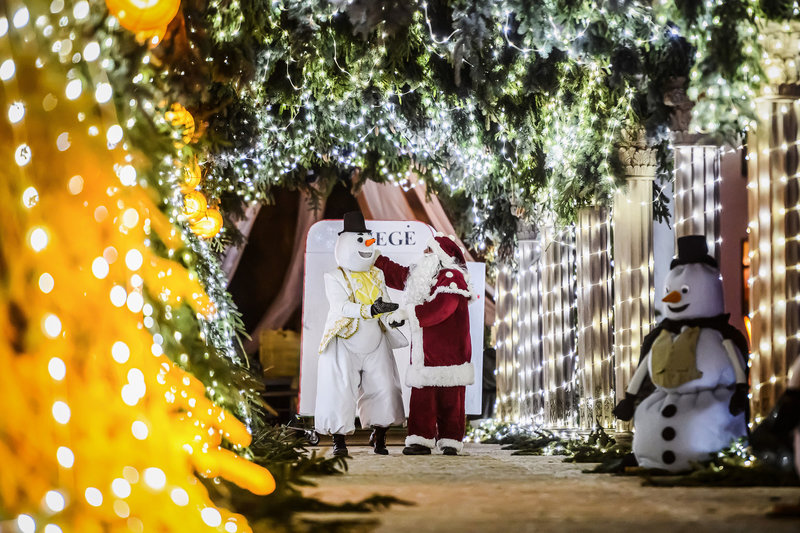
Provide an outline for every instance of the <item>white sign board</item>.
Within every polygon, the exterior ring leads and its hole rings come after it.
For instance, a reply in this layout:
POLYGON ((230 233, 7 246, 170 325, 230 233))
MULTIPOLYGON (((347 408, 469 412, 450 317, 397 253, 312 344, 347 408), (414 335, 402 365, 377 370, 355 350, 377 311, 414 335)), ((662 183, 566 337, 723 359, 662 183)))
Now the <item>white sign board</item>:
MULTIPOLYGON (((313 225, 309 230, 306 244, 302 326, 302 350, 299 407, 299 415, 313 416, 315 406, 317 379, 318 350, 329 308, 324 289, 324 274, 337 268, 334 253, 334 246, 343 225, 342 220, 323 220, 313 225)), ((421 258, 429 240, 434 234, 433 228, 419 221, 379 221, 369 220, 365 223, 371 231, 382 254, 403 265, 413 265, 421 258)), ((475 370, 475 383, 466 389, 466 414, 481 414, 482 374, 484 319, 485 263, 471 263, 467 267, 478 299, 470 304, 470 330, 472 345, 472 359, 475 370)), ((410 361, 410 346, 394 351, 402 384, 410 361)), ((404 404, 407 416, 410 394, 410 388, 403 385, 404 404)), ((394 302, 402 302, 402 292, 389 289, 390 296, 394 302)), ((407 338, 411 338, 408 323, 400 329, 407 338)))

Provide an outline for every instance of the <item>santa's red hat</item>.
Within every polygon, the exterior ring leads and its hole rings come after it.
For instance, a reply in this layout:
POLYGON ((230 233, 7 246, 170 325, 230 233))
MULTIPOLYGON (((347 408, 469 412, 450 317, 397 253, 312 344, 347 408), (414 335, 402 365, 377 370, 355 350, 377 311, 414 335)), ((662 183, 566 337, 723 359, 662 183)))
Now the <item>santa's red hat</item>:
POLYGON ((436 233, 434 237, 428 242, 428 245, 436 256, 439 258, 443 265, 448 266, 456 266, 462 269, 466 268, 465 254, 463 250, 456 241, 455 237, 451 235, 447 236, 442 233, 436 233))

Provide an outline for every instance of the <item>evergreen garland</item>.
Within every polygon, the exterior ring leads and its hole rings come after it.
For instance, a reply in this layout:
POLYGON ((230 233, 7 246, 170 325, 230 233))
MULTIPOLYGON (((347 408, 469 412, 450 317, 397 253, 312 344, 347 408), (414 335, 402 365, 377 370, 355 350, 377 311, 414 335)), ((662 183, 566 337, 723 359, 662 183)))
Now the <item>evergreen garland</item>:
MULTIPOLYGON (((213 179, 219 191, 267 202, 273 186, 305 187, 327 167, 358 174, 360 180, 390 181, 404 188, 413 187, 412 173, 441 195, 461 195, 473 201, 458 223, 470 227, 470 242, 480 248, 490 240, 505 252, 512 248, 517 220, 500 212, 503 201, 522 208, 532 222, 567 224, 581 206, 607 203, 620 183, 615 147, 623 128, 643 127, 665 155, 668 109, 663 103, 666 86, 684 78, 697 103, 695 127, 733 143, 753 118, 748 99, 762 83, 754 30, 762 10, 752 2, 605 2, 553 0, 485 2, 464 0, 344 2, 281 0, 265 4, 252 0, 213 0, 202 14, 207 22, 206 31, 191 34, 214 59, 211 69, 222 69, 216 58, 222 57, 229 82, 214 89, 228 105, 210 118, 210 129, 218 133, 236 129, 228 144, 215 145, 213 179)), ((662 194, 653 198, 657 217, 666 213, 662 194)), ((662 157, 661 174, 671 179, 668 157, 662 157)))

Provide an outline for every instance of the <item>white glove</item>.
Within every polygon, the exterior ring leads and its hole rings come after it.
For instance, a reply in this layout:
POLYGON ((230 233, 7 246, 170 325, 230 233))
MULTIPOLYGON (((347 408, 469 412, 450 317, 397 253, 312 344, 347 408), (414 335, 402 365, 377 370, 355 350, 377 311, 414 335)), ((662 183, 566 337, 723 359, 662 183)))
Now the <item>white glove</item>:
POLYGON ((397 323, 401 324, 408 319, 408 315, 406 310, 402 306, 400 308, 393 312, 389 314, 387 318, 387 322, 391 325, 397 323))

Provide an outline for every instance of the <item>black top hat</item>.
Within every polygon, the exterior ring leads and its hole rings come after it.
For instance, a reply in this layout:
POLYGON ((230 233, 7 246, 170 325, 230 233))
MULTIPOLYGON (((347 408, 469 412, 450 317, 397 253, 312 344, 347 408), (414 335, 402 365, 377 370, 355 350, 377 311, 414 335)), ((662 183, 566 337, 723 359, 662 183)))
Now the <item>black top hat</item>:
POLYGON ((714 268, 718 268, 718 264, 716 260, 708 254, 708 247, 705 235, 689 235, 677 239, 678 253, 677 257, 673 259, 670 265, 670 270, 680 265, 696 263, 701 263, 706 264, 714 268))
POLYGON ((345 214, 343 219, 344 225, 343 231, 339 232, 339 235, 346 232, 361 233, 371 233, 371 231, 366 228, 364 218, 361 212, 357 211, 353 211, 345 214))

